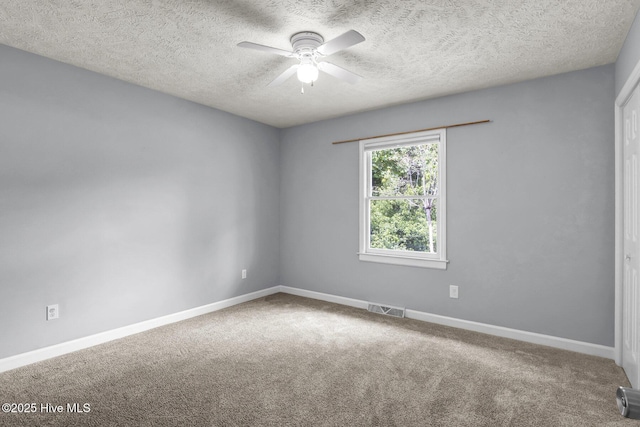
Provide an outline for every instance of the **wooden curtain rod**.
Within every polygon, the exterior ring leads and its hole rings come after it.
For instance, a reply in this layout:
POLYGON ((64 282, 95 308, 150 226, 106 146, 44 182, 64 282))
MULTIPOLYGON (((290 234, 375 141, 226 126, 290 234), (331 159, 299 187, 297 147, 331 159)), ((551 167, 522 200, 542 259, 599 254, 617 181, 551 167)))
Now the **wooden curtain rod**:
POLYGON ((340 144, 359 141, 363 139, 369 139, 386 137, 402 135, 420 132, 439 129, 465 126, 478 124, 487 123, 491 122, 491 120, 484 120, 480 121, 470 122, 450 125, 444 126, 435 127, 424 129, 409 131, 387 134, 370 137, 353 139, 338 141, 331 143, 334 144, 340 144))

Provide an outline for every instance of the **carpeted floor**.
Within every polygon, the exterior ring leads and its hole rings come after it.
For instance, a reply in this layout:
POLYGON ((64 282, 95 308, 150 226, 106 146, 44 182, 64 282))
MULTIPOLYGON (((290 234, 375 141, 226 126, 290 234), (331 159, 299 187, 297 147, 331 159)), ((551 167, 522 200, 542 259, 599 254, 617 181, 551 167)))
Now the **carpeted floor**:
POLYGON ((614 396, 618 385, 629 386, 624 372, 609 360, 412 320, 391 318, 348 307, 282 294, 275 295, 0 374, 0 403, 37 403, 37 414, 0 413, 0 425, 121 426, 397 426, 639 426, 640 422, 620 417, 614 396), (67 413, 68 403, 89 404, 89 413, 67 413), (64 413, 41 413, 41 404, 64 405, 64 413))

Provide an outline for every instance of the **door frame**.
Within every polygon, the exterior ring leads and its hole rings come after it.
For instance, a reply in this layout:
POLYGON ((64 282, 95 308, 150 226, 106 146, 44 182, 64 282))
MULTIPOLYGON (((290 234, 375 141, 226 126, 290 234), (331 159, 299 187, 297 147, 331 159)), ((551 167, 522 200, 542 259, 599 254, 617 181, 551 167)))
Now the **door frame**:
POLYGON ((623 340, 622 333, 622 319, 623 311, 622 302, 624 255, 624 230, 623 203, 624 199, 623 186, 623 107, 627 102, 631 96, 635 88, 640 82, 640 62, 639 60, 617 96, 615 100, 614 112, 615 118, 615 253, 614 257, 615 273, 615 327, 614 331, 615 335, 614 345, 615 363, 620 366, 622 365, 623 340))

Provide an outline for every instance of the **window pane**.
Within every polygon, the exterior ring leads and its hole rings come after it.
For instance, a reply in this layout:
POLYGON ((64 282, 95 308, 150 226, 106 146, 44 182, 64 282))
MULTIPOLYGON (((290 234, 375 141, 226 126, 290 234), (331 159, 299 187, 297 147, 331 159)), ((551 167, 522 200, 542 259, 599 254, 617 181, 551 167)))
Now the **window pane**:
POLYGON ((437 196, 438 156, 438 143, 429 143, 415 146, 408 146, 375 151, 371 152, 372 166, 371 186, 372 196, 423 195, 437 196))
POLYGON ((394 200, 370 200, 370 248, 379 249, 414 251, 433 253, 437 253, 437 199, 398 199, 394 200))

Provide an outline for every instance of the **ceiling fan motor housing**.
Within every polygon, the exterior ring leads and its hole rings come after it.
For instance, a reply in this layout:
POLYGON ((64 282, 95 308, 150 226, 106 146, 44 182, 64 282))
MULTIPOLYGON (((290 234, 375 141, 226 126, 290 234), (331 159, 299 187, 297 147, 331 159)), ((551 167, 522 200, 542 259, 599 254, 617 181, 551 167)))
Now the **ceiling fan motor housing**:
POLYGON ((315 50, 324 43, 324 39, 320 34, 313 32, 306 31, 304 32, 300 32, 293 35, 290 40, 294 51, 300 58, 305 57, 313 57, 319 53, 315 50))

